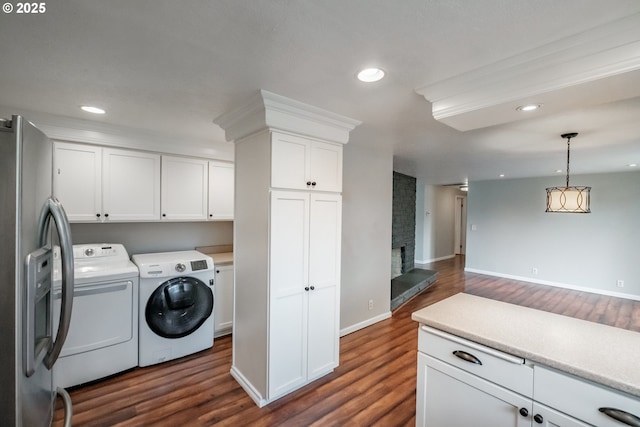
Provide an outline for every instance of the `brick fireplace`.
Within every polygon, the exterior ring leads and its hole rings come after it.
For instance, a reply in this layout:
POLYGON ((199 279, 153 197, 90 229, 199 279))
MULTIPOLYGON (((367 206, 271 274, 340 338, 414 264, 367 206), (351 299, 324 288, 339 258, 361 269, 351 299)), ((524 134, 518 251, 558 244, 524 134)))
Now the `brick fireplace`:
POLYGON ((392 278, 410 271, 414 268, 415 240, 415 220, 416 198, 416 178, 402 174, 397 172, 393 172, 393 198, 392 221, 392 278))

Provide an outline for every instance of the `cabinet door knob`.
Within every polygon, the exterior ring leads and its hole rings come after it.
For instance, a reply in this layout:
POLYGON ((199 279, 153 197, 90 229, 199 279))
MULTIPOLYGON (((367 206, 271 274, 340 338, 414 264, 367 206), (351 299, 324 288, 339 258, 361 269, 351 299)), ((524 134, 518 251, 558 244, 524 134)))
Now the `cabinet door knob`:
POLYGON ((520 415, 524 416, 522 417, 527 417, 529 413, 527 409, 523 407, 524 408, 520 408, 519 411, 520 415))
POLYGON ((163 213, 162 216, 165 217, 166 217, 166 213, 163 213))
POLYGON ((100 218, 101 214, 99 213, 97 213, 96 216, 98 218, 100 218))
POLYGON ((306 184, 307 186, 311 186, 312 185, 311 181, 307 181, 306 184))
POLYGON ((541 424, 544 422, 544 417, 539 414, 535 414, 533 418, 536 423, 541 424))
POLYGON ((216 273, 220 273, 220 270, 218 269, 217 268, 216 273))
POLYGON ((109 217, 109 214, 107 213, 104 214, 105 217, 109 217))
POLYGON ((477 364, 482 366, 482 362, 475 356, 471 354, 464 351, 458 350, 454 351, 453 350, 453 355, 467 362, 477 364))
POLYGON ((314 290, 316 288, 314 286, 310 286, 310 290, 314 290))
POLYGON ((640 418, 632 414, 622 410, 614 408, 606 407, 602 407, 598 410, 611 418, 612 418, 622 423, 627 425, 636 427, 640 426, 640 418))
POLYGON ((316 186, 316 182, 314 180, 311 184, 312 187, 315 187, 316 186))
POLYGON ((308 287, 303 288, 306 290, 304 291, 308 291, 311 289, 308 287))

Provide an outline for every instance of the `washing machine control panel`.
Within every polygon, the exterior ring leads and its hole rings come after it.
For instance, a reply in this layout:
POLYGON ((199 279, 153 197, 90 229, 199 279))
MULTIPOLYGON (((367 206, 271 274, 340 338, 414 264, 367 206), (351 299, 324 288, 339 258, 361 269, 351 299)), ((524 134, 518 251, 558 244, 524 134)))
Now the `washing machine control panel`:
POLYGON ((204 259, 202 260, 195 260, 190 262, 192 271, 207 270, 205 269, 209 268, 206 260, 204 259))
POLYGON ((209 271, 214 269, 213 258, 196 251, 182 251, 180 252, 173 252, 149 254, 134 254, 132 257, 133 262, 138 266, 141 278, 156 277, 155 278, 180 276, 209 271))

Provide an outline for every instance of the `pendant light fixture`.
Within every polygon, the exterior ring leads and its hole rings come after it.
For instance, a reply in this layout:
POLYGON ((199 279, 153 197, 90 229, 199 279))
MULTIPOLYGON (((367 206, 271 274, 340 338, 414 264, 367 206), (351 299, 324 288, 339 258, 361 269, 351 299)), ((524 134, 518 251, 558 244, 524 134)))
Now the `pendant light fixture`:
POLYGON ((581 186, 570 186, 569 183, 570 144, 570 140, 579 134, 574 132, 562 134, 561 137, 567 139, 567 158, 566 183, 566 187, 554 187, 546 188, 547 196, 547 205, 546 212, 579 213, 590 213, 590 193, 591 187, 581 186))

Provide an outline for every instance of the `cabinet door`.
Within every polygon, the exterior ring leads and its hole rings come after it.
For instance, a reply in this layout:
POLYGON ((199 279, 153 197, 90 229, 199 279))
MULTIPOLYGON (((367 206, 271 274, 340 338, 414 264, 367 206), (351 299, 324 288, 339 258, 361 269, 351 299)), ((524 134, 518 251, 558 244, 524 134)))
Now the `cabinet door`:
POLYGON ((268 398, 273 399, 305 383, 307 378, 307 300, 310 292, 306 291, 308 272, 309 199, 307 193, 273 191, 271 196, 270 239, 270 253, 269 326, 268 331, 269 349, 268 398))
POLYGON ((208 161, 202 159, 162 156, 162 220, 206 220, 208 208, 208 161))
POLYGON ((232 265, 221 266, 216 268, 214 311, 214 327, 215 335, 219 336, 231 333, 232 329, 233 311, 233 296, 234 274, 232 265))
POLYGON ((103 154, 103 212, 106 221, 146 221, 159 219, 160 197, 160 156, 155 154, 128 150, 110 149, 104 149, 103 154))
POLYGON ((334 194, 311 194, 310 198, 309 245, 309 274, 308 285, 310 289, 309 293, 308 326, 308 377, 311 379, 328 372, 338 365, 339 349, 339 293, 341 249, 341 196, 334 194))
POLYGON ((499 426, 503 427, 514 426, 520 427, 531 426, 532 401, 520 395, 422 353, 418 351, 418 374, 416 400, 416 426, 429 427, 438 427, 499 426), (526 415, 519 413, 524 408, 526 415))
POLYGON ((311 188, 306 184, 309 180, 309 161, 310 157, 311 141, 307 139, 295 136, 276 133, 272 133, 271 162, 271 186, 275 188, 296 189, 304 189, 311 188))
POLYGON ((99 221, 102 216, 102 195, 101 186, 102 148, 88 145, 55 142, 53 192, 63 205, 70 221, 81 222, 92 222, 99 221))
POLYGON ((209 161, 209 193, 208 191, 209 217, 210 220, 233 220, 234 206, 234 166, 232 163, 209 161))
POLYGON ((590 425, 582 422, 574 418, 534 401, 533 404, 533 426, 550 427, 589 427, 590 425))
POLYGON ((343 146, 327 143, 313 142, 311 146, 310 153, 309 179, 317 184, 311 188, 313 189, 323 191, 338 192, 342 192, 342 156, 343 146))

